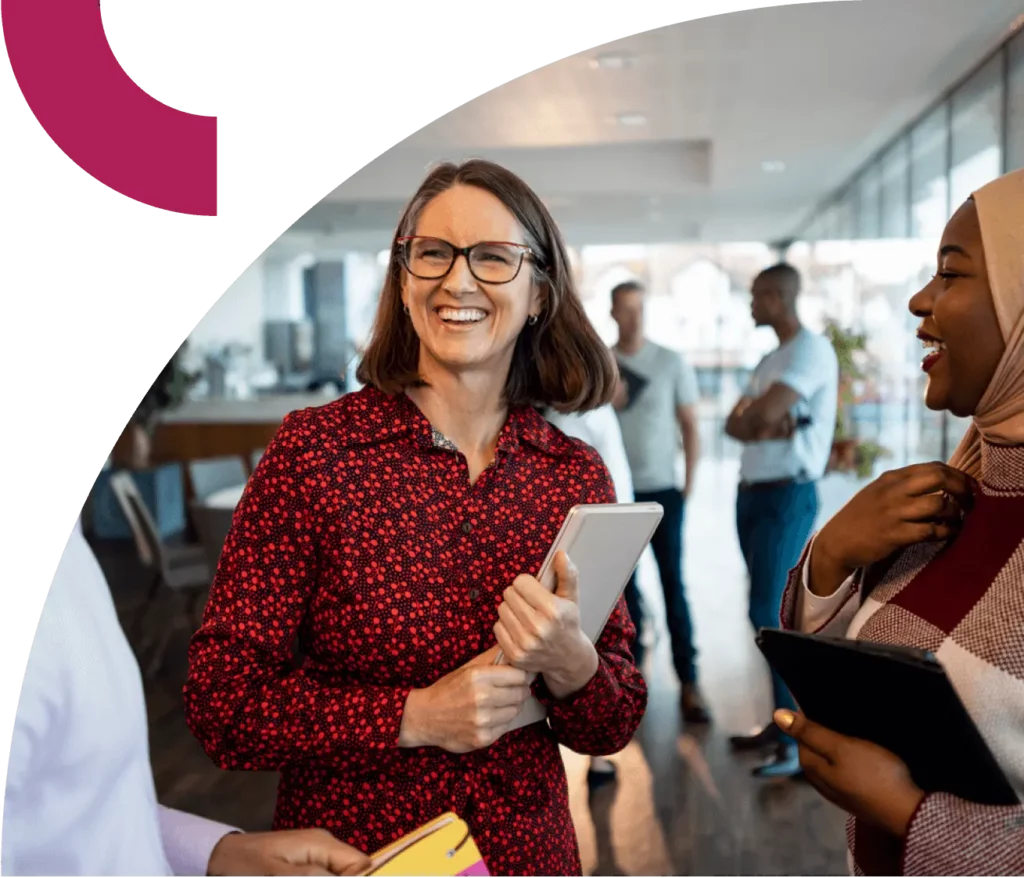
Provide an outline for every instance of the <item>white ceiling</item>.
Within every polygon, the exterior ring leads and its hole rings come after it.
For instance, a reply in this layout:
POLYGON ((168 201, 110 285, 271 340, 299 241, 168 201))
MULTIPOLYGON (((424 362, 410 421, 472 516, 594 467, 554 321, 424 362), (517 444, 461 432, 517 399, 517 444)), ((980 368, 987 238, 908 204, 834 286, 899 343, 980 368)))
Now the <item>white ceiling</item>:
POLYGON ((686 240, 770 240, 789 235, 821 199, 847 179, 875 151, 993 49, 1024 10, 1024 0, 861 0, 854 2, 801 5, 723 15, 648 32, 558 62, 521 77, 447 114, 369 164, 308 212, 279 243, 279 248, 332 247, 386 248, 401 208, 434 161, 481 156, 499 161, 522 175, 548 203, 572 244, 686 240), (594 58, 603 53, 632 56, 636 62, 622 70, 594 66, 594 58), (627 128, 615 120, 620 113, 643 113, 648 124, 627 128), (784 161, 784 173, 764 173, 763 161, 784 161))

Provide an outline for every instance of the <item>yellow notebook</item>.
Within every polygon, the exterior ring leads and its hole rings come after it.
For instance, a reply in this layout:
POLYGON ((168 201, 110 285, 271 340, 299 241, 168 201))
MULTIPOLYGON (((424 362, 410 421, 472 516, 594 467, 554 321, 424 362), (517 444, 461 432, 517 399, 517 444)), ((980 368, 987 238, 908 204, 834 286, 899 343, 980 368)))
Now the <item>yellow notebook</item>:
POLYGON ((371 867, 365 874, 369 876, 490 876, 489 872, 465 822, 454 813, 446 813, 374 854, 371 858, 371 867))

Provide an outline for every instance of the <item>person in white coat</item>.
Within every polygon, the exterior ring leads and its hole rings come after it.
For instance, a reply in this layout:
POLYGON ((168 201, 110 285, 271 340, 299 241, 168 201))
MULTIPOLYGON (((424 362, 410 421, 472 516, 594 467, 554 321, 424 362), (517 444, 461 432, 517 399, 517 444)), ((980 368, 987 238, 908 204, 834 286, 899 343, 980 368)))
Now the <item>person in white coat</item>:
MULTIPOLYGON (((587 412, 571 414, 562 414, 551 408, 543 410, 544 417, 565 434, 583 441, 596 450, 603 460, 613 481, 618 503, 629 503, 634 501, 632 478, 619 423, 613 407, 609 404, 587 412)), ((636 666, 642 667, 644 654, 642 636, 643 606, 634 571, 625 589, 624 595, 628 609, 636 630, 636 635, 632 650, 636 666)), ((592 790, 616 778, 614 763, 606 759, 593 757, 588 774, 588 782, 592 790)))
POLYGON ((120 626, 105 577, 78 523, 67 544, 48 593, 32 646, 16 714, 4 800, 0 871, 4 875, 358 875, 371 864, 366 856, 321 829, 243 834, 232 827, 158 805, 149 757, 147 713, 139 667, 120 626))

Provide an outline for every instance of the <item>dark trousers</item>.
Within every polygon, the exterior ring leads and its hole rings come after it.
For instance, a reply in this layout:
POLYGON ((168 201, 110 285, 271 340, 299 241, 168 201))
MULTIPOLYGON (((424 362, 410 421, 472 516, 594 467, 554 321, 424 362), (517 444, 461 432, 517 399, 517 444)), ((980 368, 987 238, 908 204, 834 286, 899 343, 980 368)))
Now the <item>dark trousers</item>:
POLYGON ((636 502, 658 502, 664 507, 664 515, 651 541, 651 545, 659 571, 665 603, 667 625, 670 637, 674 667, 681 683, 686 684, 696 682, 696 651, 693 641, 692 623, 683 580, 683 536, 685 517, 685 499, 681 491, 673 489, 655 492, 635 492, 636 502))
MULTIPOLYGON (((750 577, 749 617, 754 629, 779 627, 781 604, 789 573, 797 564, 810 536, 818 513, 819 501, 815 483, 794 483, 764 488, 740 488, 737 501, 737 529, 741 549, 750 577)), ((795 702, 779 676, 772 672, 773 697, 775 708, 795 709, 795 702)))

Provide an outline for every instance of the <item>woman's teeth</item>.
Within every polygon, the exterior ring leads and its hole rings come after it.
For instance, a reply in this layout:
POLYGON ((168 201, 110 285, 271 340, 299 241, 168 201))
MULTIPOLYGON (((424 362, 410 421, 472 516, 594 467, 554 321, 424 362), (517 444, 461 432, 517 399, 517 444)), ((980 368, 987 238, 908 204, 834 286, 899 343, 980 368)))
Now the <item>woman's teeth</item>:
POLYGON ((459 309, 449 308, 440 308, 437 312, 440 319, 446 322, 463 323, 471 323, 478 322, 486 318, 487 314, 483 310, 474 308, 463 308, 459 309))
POLYGON ((934 339, 921 339, 922 343, 926 350, 937 352, 946 350, 946 342, 934 339))

